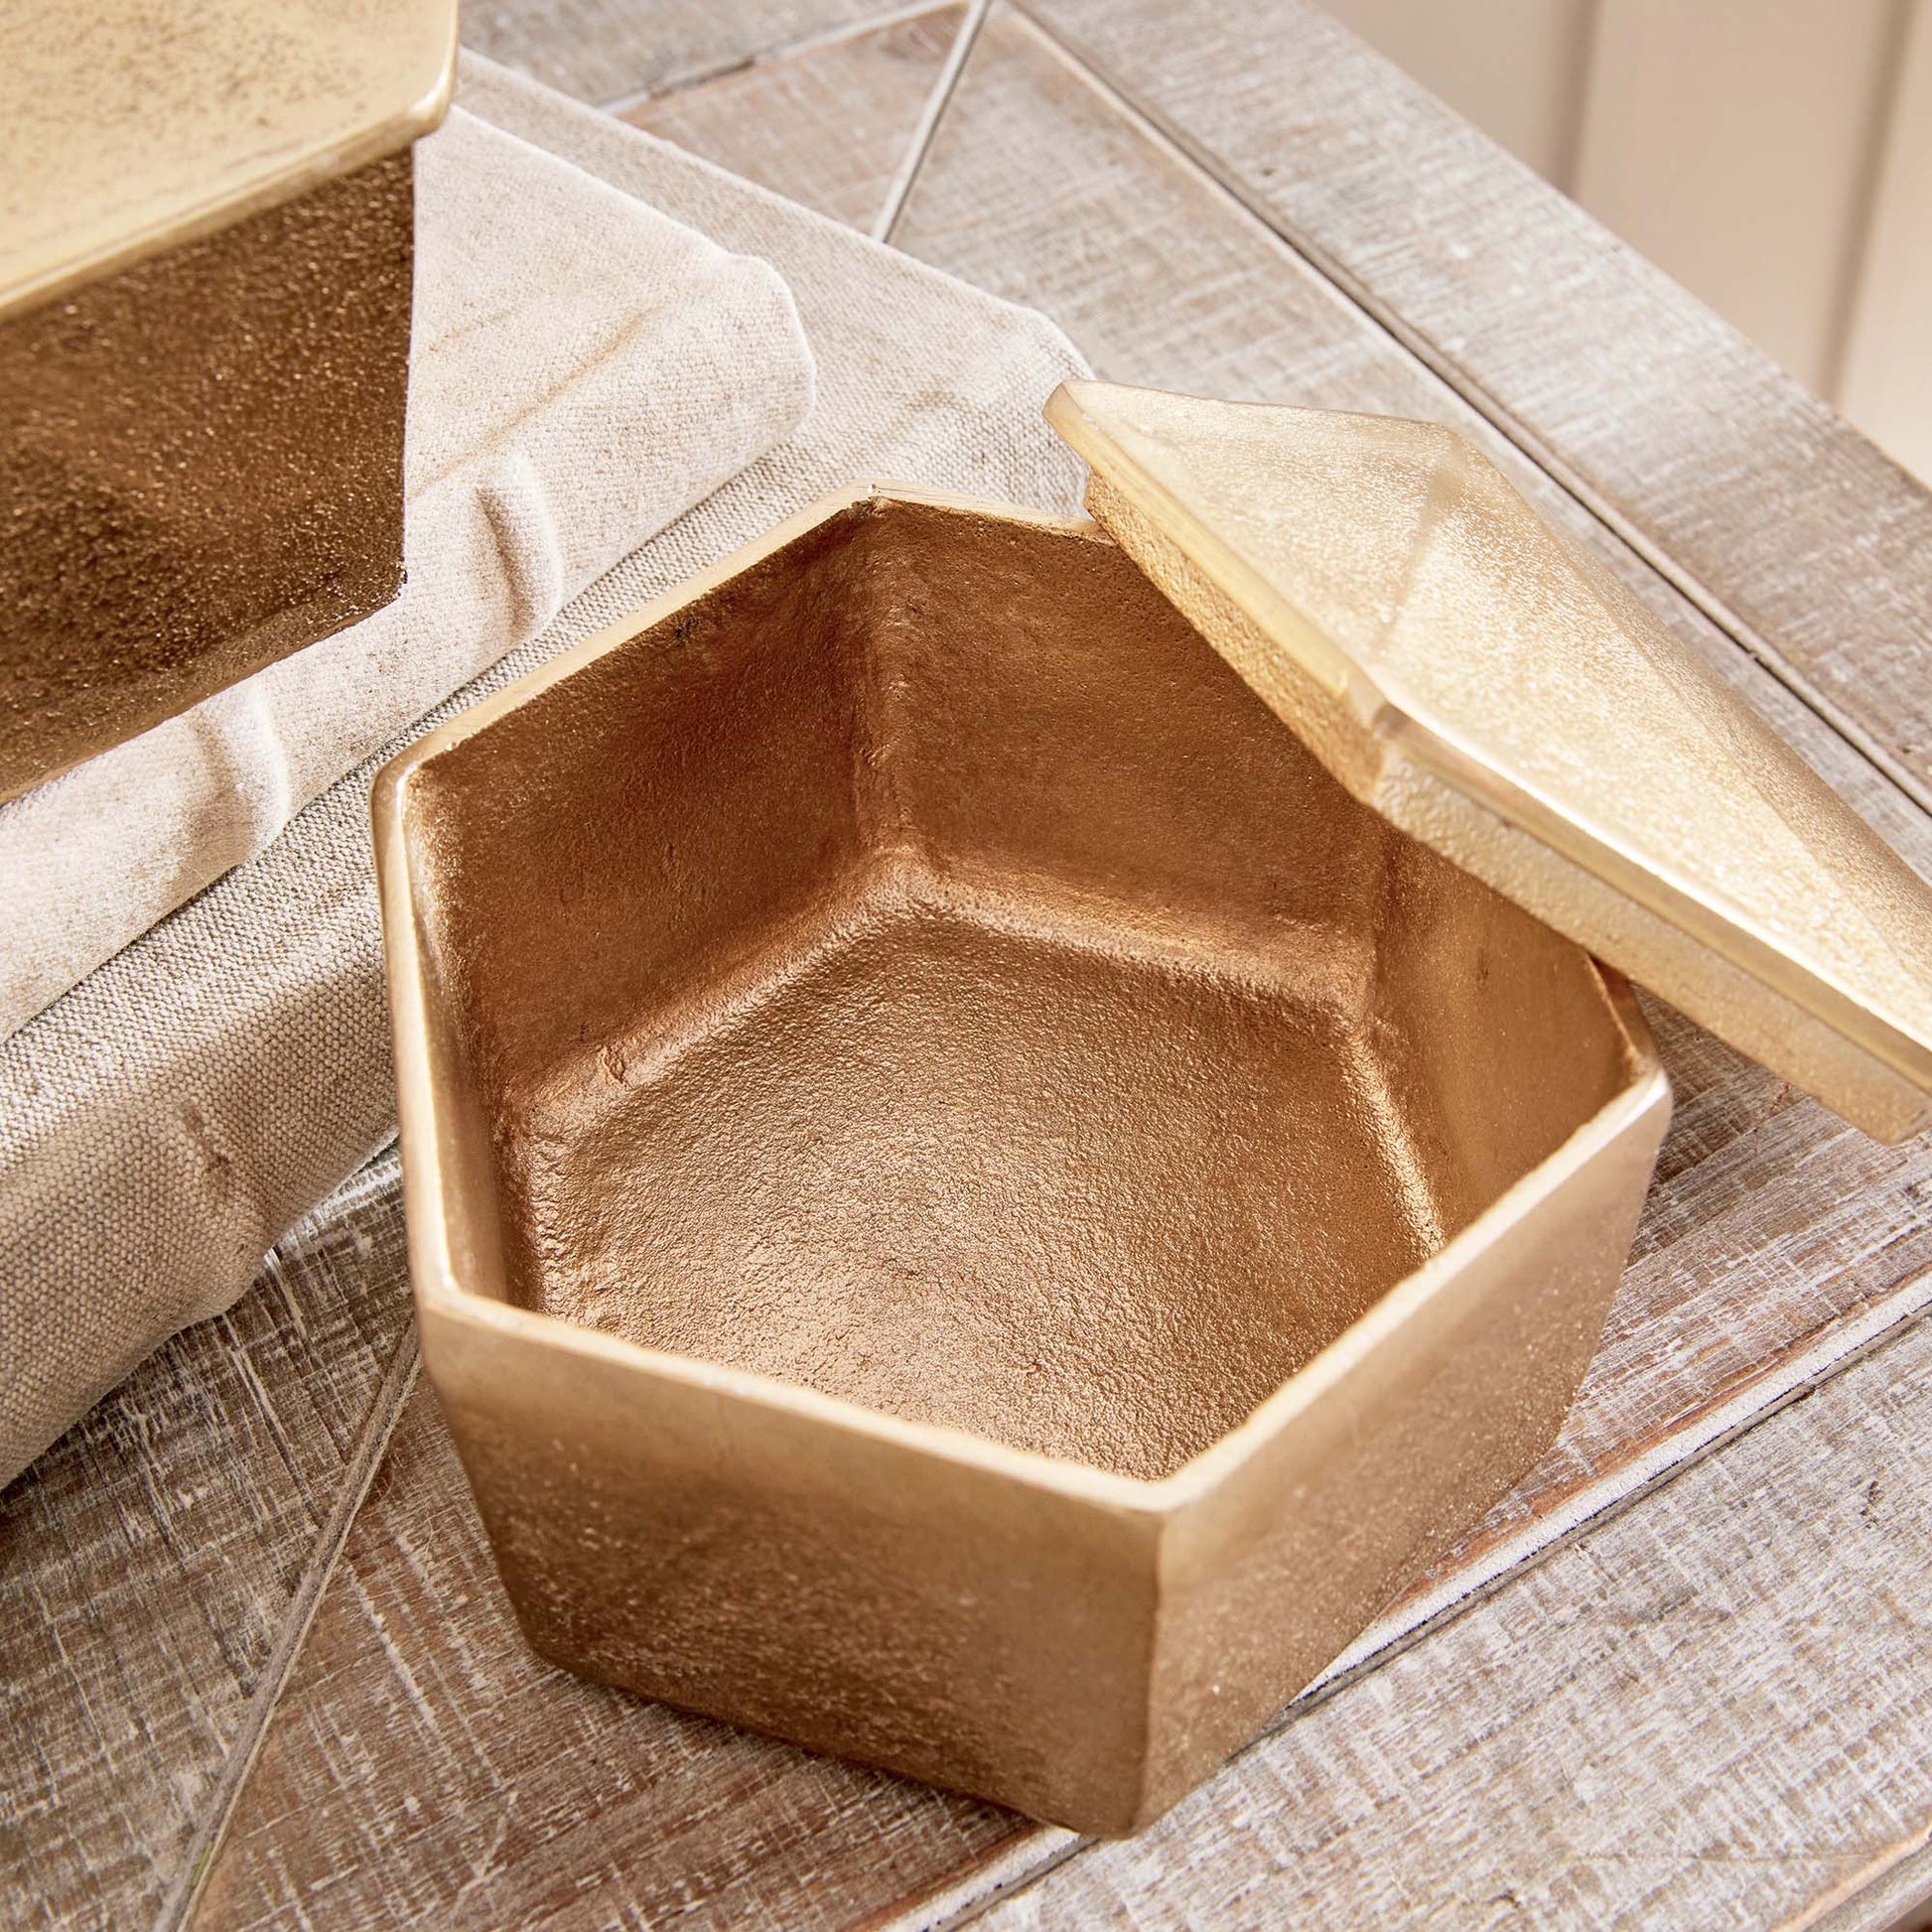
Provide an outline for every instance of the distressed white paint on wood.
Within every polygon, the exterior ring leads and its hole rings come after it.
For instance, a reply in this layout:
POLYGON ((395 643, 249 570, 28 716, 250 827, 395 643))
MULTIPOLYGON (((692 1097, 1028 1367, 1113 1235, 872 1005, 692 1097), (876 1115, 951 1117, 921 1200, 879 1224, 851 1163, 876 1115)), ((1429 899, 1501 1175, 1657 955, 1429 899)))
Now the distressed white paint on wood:
POLYGON ((753 181, 869 233, 874 228, 967 10, 962 1, 870 27, 647 100, 625 111, 624 118, 753 181))
POLYGON ((1136 1842, 1086 1849, 977 1919, 988 1932, 1062 1925, 1212 1928, 1271 1926, 1796 1926, 1911 1855, 1932 1832, 1932 1329, 1922 1324, 1562 1552, 1365 1678, 1307 1709, 1136 1842))
POLYGON ((1809 0, 1753 0, 1718 8, 1626 0, 1325 0, 1326 11, 1659 264, 1821 394, 1922 481, 1932 481, 1932 410, 1924 360, 1932 330, 1932 7, 1928 0, 1862 0, 1836 7, 1809 0))
POLYGON ((628 102, 720 73, 756 58, 841 32, 896 9, 873 0, 464 0, 461 25, 464 42, 493 60, 594 104, 628 102))
POLYGON ((1888 246, 1867 230, 1872 165, 1892 86, 1897 0, 1732 0, 1725 6, 1687 6, 1671 0, 1483 0, 1447 7, 1421 0, 1325 0, 1326 10, 1654 261, 1818 394, 1835 399, 1843 330, 1863 255, 1888 246))
POLYGON ((180 1868, 259 1677, 283 1629, 297 1581, 355 1452, 385 1368, 406 1330, 408 1294, 392 1155, 364 1172, 276 1248, 255 1288, 226 1314, 180 1334, 0 1493, 0 1922, 10 1927, 118 1926, 150 1920, 180 1868))

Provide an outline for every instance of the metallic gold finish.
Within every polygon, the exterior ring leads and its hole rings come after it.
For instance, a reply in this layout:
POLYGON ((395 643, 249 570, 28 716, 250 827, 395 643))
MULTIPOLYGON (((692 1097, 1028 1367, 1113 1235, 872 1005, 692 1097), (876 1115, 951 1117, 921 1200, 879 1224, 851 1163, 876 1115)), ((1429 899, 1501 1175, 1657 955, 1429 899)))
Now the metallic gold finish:
POLYGON ((0 507, 10 520, 0 562, 5 706, 0 707, 0 799, 170 717, 253 671, 382 608, 402 588, 403 455, 413 259, 411 157, 403 153, 40 308, 0 321, 0 507))
POLYGON ((538 1650, 585 1674, 1101 1833, 1145 1824, 1246 1737, 1479 1515, 1551 1442, 1601 1329, 1668 1110, 1667 1088, 1628 994, 1571 942, 1359 806, 1095 527, 883 489, 831 501, 426 740, 383 773, 375 800, 413 1266, 425 1352, 521 1621, 538 1650))
POLYGON ((441 118, 454 69, 453 1, 258 7, 249 0, 197 0, 159 10, 97 0, 59 11, 17 7, 0 24, 0 594, 9 618, 0 651, 0 798, 10 796, 387 604, 402 584, 402 464, 413 260, 411 139, 441 118))
POLYGON ((1704 671, 1618 584, 1569 552, 1480 455, 1439 425, 1195 399, 1088 382, 1064 385, 1048 403, 1048 418, 1093 471, 1087 501, 1093 513, 1360 802, 1598 954, 1874 1136, 1903 1140, 1932 1119, 1932 892, 1731 690, 1704 671))
POLYGON ((0 11, 0 316, 11 315, 204 235, 393 154, 442 122, 452 94, 457 30, 457 0, 67 0, 59 8, 23 5, 0 11))

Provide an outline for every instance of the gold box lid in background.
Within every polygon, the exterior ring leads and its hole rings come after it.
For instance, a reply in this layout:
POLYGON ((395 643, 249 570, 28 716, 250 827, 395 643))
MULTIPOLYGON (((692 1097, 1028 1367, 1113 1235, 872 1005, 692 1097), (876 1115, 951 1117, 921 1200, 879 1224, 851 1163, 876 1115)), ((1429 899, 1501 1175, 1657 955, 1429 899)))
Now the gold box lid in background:
POLYGON ((440 123, 450 101, 456 46, 457 0, 27 0, 0 10, 0 315, 19 311, 163 248, 173 247, 395 151, 440 123))
POLYGON ((1354 796, 1871 1134, 1902 1140, 1932 1119, 1932 891, 1732 689, 1703 667, 1621 585, 1571 553, 1479 453, 1438 424, 1212 401, 1079 381, 1049 399, 1048 420, 1092 469, 1092 513, 1354 796))

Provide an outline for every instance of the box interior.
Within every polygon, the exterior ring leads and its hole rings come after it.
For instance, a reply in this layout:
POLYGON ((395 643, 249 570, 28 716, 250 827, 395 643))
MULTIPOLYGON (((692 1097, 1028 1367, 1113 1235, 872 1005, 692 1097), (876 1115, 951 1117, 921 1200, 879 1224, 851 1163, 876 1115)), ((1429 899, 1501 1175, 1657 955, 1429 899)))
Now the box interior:
POLYGON ((483 1291, 675 1354, 761 1372, 892 1413, 1134 1476, 1158 1479, 1225 1433, 1628 1083, 1632 1054, 1597 972, 1579 948, 1359 807, 1111 543, 1093 531, 879 496, 856 503, 424 763, 409 786, 408 843, 438 1055, 480 1132, 471 1177, 453 1186, 483 1291))

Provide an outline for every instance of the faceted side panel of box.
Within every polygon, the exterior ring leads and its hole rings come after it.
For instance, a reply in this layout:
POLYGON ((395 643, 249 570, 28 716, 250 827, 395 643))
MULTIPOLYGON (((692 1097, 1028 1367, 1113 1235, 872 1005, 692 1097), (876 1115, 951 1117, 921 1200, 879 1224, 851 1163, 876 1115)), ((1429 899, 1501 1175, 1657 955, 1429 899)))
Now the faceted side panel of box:
POLYGON ((1170 1523, 1162 1557, 1162 1609, 1151 1718, 1150 1780, 1135 1827, 1150 1821, 1215 1768, 1340 1653, 1396 1595, 1447 1554, 1550 1448, 1587 1370, 1618 1283, 1670 1109, 1664 1076, 1644 1052, 1628 1089, 1420 1275, 1402 1287, 1280 1402, 1296 1406, 1276 1424, 1264 1410, 1241 1460, 1170 1523))
POLYGON ((814 1404, 745 1394, 736 1378, 573 1346, 562 1326, 513 1311, 507 1318, 445 1305, 424 1308, 425 1354, 519 1621, 535 1649, 567 1669, 686 1708, 1093 1832, 1124 1831, 1143 1783, 1156 1537, 1151 1516, 843 1421, 814 1404))
POLYGON ((1136 1829, 1263 1722, 1547 1447, 1584 1371, 1623 1256, 1666 1105, 1634 1012, 1577 946, 1362 811, 1110 545, 987 509, 861 495, 781 534, 398 768, 377 796, 426 1356, 531 1642, 579 1672, 1102 1834, 1136 1829))

